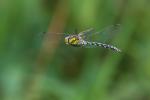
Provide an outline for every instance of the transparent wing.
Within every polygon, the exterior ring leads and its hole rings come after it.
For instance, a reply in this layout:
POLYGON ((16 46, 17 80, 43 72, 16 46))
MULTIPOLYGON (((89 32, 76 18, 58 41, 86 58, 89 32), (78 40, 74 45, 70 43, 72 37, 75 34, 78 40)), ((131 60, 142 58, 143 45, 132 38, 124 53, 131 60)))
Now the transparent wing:
POLYGON ((96 39, 97 37, 97 39, 102 41, 103 42, 110 40, 116 35, 116 32, 117 34, 120 30, 121 29, 120 24, 114 24, 116 25, 112 25, 105 28, 100 31, 91 33, 92 34, 86 34, 86 38, 88 39, 95 36, 96 39))
POLYGON ((46 37, 62 37, 63 38, 69 35, 70 34, 62 33, 55 33, 47 32, 49 33, 45 32, 42 32, 40 35, 41 38, 46 37))
POLYGON ((93 30, 95 29, 91 28, 89 29, 88 29, 79 33, 78 35, 80 36, 84 36, 90 33, 93 33, 95 31, 93 30))
POLYGON ((98 32, 93 33, 93 36, 97 36, 95 37, 98 38, 100 41, 105 42, 111 41, 116 35, 120 30, 121 29, 121 25, 120 24, 117 24, 109 26, 98 32), (98 34, 99 34, 99 35, 98 36, 98 34))
POLYGON ((60 33, 46 32, 42 32, 39 34, 38 35, 39 38, 36 39, 40 40, 40 43, 46 42, 50 44, 51 45, 52 44, 53 45, 58 43, 59 42, 61 44, 66 44, 64 42, 64 38, 69 35, 65 33, 60 33))
POLYGON ((43 35, 49 34, 60 35, 66 35, 66 33, 54 33, 50 32, 46 33, 48 32, 44 32, 40 34, 43 35))
POLYGON ((120 29, 120 24, 114 24, 116 25, 112 25, 105 28, 99 32, 93 33, 96 34, 107 34, 108 33, 113 35, 113 34, 118 32, 120 29))

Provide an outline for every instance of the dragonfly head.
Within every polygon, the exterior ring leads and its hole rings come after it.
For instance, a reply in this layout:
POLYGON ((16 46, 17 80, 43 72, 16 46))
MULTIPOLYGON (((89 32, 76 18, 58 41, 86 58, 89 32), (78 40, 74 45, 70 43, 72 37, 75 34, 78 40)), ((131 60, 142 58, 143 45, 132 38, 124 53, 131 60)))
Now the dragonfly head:
POLYGON ((67 44, 68 46, 69 42, 69 37, 71 36, 66 36, 65 39, 65 44, 67 44))

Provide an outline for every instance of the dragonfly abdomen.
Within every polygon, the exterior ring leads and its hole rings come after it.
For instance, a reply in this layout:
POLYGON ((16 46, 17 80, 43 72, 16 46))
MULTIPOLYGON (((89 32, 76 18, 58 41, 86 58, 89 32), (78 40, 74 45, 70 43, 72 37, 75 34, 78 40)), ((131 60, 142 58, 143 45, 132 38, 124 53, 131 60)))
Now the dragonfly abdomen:
POLYGON ((121 52, 121 50, 116 47, 111 45, 98 42, 92 42, 86 41, 86 44, 90 46, 95 46, 99 47, 108 48, 118 52, 121 52))

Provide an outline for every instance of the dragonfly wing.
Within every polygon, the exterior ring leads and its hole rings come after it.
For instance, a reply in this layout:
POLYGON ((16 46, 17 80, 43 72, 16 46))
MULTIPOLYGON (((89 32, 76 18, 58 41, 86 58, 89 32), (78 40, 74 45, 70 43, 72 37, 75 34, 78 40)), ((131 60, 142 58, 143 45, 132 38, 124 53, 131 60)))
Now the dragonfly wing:
POLYGON ((116 25, 112 25, 105 28, 98 32, 93 33, 93 35, 94 35, 100 34, 101 36, 97 38, 103 41, 104 42, 108 40, 111 40, 116 34, 117 33, 119 32, 121 28, 120 25, 121 24, 114 24, 116 25))
POLYGON ((112 25, 105 28, 99 32, 93 33, 96 34, 100 34, 111 33, 115 33, 119 31, 120 29, 120 24, 114 24, 116 25, 112 25))
POLYGON ((78 35, 80 36, 84 36, 88 34, 92 34, 94 31, 94 29, 92 28, 90 28, 86 30, 79 33, 78 35))
POLYGON ((40 33, 39 37, 40 35, 40 39, 43 43, 43 41, 46 41, 50 43, 54 43, 54 44, 58 42, 59 41, 61 41, 61 43, 64 43, 64 38, 69 35, 65 33, 61 33, 49 32, 42 32, 44 33, 40 33), (54 40, 53 41, 53 39, 54 39, 54 40))
POLYGON ((48 37, 55 36, 58 37, 56 36, 61 37, 65 37, 69 35, 70 34, 63 33, 59 33, 47 32, 43 32, 43 34, 42 32, 40 36, 42 37, 46 37, 50 36, 48 37))

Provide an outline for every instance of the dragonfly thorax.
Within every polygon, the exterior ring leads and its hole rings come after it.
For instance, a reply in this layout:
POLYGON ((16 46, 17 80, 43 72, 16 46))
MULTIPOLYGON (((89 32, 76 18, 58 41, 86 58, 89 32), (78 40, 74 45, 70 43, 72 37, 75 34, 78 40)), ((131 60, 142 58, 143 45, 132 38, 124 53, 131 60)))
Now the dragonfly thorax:
POLYGON ((82 38, 80 36, 76 35, 70 35, 66 37, 65 38, 65 44, 75 46, 80 46, 81 44, 82 38))

